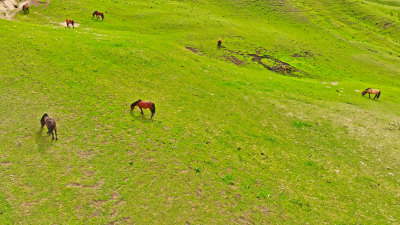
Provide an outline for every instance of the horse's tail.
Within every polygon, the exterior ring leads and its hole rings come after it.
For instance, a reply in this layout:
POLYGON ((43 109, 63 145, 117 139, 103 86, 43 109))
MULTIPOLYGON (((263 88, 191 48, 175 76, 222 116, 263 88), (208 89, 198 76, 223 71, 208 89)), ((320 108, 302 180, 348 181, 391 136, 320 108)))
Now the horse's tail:
POLYGON ((50 126, 48 129, 48 132, 46 133, 51 134, 53 132, 54 128, 54 126, 50 126))
POLYGON ((377 99, 379 99, 381 92, 380 90, 377 96, 377 99))
POLYGON ((151 111, 153 116, 155 113, 155 105, 156 104, 152 103, 152 110, 151 111))
POLYGON ((104 20, 104 13, 101 14, 102 20, 104 20))

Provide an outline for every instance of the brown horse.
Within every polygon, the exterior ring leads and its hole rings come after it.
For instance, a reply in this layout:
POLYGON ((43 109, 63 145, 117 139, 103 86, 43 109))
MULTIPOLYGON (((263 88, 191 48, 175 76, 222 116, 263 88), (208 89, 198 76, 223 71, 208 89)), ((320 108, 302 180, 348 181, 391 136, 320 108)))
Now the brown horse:
POLYGON ((219 48, 221 48, 222 42, 221 38, 220 40, 219 38, 217 46, 219 48))
POLYGON ((54 119, 55 118, 49 117, 47 113, 45 113, 42 117, 40 121, 41 123, 41 128, 43 128, 45 124, 46 125, 48 129, 48 132, 47 132, 49 135, 52 134, 52 140, 54 139, 54 135, 53 131, 54 131, 56 136, 56 140, 58 140, 57 133, 56 123, 54 119))
POLYGON ((74 20, 68 19, 66 19, 66 24, 68 28, 70 23, 73 27, 74 29, 74 20))
POLYGON ((283 70, 286 75, 287 73, 287 69, 286 65, 283 65, 283 70))
POLYGON ((103 21, 104 19, 104 14, 103 13, 98 11, 94 11, 93 15, 92 13, 92 18, 94 18, 95 14, 98 20, 100 15, 102 18, 103 21))
POLYGON ((22 9, 24 13, 24 14, 28 14, 29 12, 29 7, 28 3, 27 3, 23 5, 23 9, 22 9))
POLYGON ((152 118, 155 113, 155 104, 149 101, 143 101, 139 99, 139 100, 131 104, 131 113, 135 107, 136 106, 138 106, 140 108, 142 116, 144 114, 142 109, 147 109, 147 108, 151 111, 152 115, 151 116, 152 118))
POLYGON ((377 98, 378 99, 379 99, 381 92, 380 90, 376 89, 366 88, 368 89, 366 89, 362 92, 362 96, 363 96, 367 93, 369 94, 369 98, 370 98, 370 94, 375 94, 375 97, 373 99, 377 98))

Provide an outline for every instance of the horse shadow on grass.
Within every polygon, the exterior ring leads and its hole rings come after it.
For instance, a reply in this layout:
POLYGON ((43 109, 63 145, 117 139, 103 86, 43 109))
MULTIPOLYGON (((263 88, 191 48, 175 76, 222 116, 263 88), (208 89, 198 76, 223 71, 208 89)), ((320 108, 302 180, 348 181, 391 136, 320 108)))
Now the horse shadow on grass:
POLYGON ((133 120, 138 120, 143 122, 144 123, 152 123, 154 122, 153 118, 148 118, 145 113, 145 115, 140 114, 140 113, 138 114, 133 111, 131 111, 130 114, 133 120))
POLYGON ((35 138, 37 146, 40 151, 44 151, 48 149, 52 144, 55 141, 50 138, 49 138, 47 134, 47 136, 43 136, 43 128, 40 128, 36 133, 35 138), (48 140, 50 139, 50 141, 48 140))

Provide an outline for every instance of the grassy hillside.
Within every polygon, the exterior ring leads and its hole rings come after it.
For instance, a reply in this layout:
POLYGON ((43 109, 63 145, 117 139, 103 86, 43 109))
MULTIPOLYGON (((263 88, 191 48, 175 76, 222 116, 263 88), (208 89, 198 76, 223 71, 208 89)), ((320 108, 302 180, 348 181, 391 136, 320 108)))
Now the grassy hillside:
POLYGON ((54 0, 47 6, 31 7, 29 15, 17 14, 13 21, 0 20, 0 143, 0 224, 268 224, 398 224, 400 216, 400 108, 400 43, 400 5, 395 1, 373 0, 322 1, 186 0, 130 1, 54 0), (57 120, 59 140, 54 141, 41 130, 39 120, 45 111, 57 120), (137 109, 131 114, 129 105, 138 99, 151 100, 156 104, 156 116, 151 120, 149 110, 142 117, 137 109), (380 100, 370 100, 359 93, 368 87, 379 88, 382 92, 380 100), (59 25, 67 18, 73 19, 81 25, 73 30, 59 25), (101 22, 91 18, 93 10, 105 11, 105 20, 101 22), (218 37, 223 39, 223 48, 216 49, 218 37), (282 65, 288 65, 289 73, 282 73, 282 65), (277 68, 275 73, 263 67, 277 68))

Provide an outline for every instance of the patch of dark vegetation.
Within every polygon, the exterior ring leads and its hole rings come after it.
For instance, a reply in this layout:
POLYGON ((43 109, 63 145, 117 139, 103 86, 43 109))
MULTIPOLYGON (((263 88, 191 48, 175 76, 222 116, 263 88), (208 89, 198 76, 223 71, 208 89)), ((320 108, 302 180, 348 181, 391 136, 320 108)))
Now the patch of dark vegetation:
POLYGON ((191 51, 192 51, 192 52, 197 54, 198 52, 198 50, 192 47, 187 47, 189 46, 185 47, 187 49, 191 51))
POLYGON ((282 61, 270 55, 265 54, 266 49, 262 47, 257 47, 255 53, 251 53, 239 51, 235 51, 225 48, 222 50, 229 52, 229 55, 224 55, 224 58, 229 58, 231 62, 235 63, 237 65, 241 65, 245 64, 245 61, 240 61, 234 56, 235 54, 245 58, 250 58, 252 62, 256 62, 261 65, 268 70, 284 75, 292 76, 296 77, 300 77, 306 73, 302 71, 293 66, 288 63, 282 61))
MULTIPOLYGON (((301 77, 306 74, 304 71, 300 70, 293 66, 288 63, 282 61, 270 55, 266 54, 267 50, 262 47, 257 47, 254 53, 243 52, 239 50, 235 51, 229 49, 222 45, 220 48, 224 53, 221 57, 228 61, 233 63, 238 66, 245 65, 249 58, 252 62, 256 62, 263 67, 268 70, 284 75, 295 77, 301 77)), ((313 55, 308 51, 304 51, 293 56, 295 57, 307 57, 313 55)), ((186 46, 185 48, 191 51, 196 54, 200 54, 202 52, 194 47, 186 46)))
POLYGON ((275 138, 271 137, 265 137, 264 139, 267 141, 274 143, 277 143, 277 140, 275 138))
POLYGON ((345 104, 354 105, 358 105, 356 104, 351 102, 347 102, 346 100, 345 104))
POLYGON ((295 121, 294 120, 293 125, 298 128, 307 127, 312 127, 312 125, 308 123, 300 121, 295 121))
POLYGON ((279 60, 271 56, 267 55, 248 54, 248 56, 252 57, 252 61, 256 62, 261 65, 265 68, 271 71, 285 75, 288 75, 300 77, 301 76, 294 73, 299 71, 294 67, 289 64, 279 60))
POLYGON ((294 54, 294 55, 291 56, 297 58, 302 57, 312 57, 313 55, 311 52, 307 51, 302 51, 302 52, 294 54))
POLYGON ((311 211, 311 205, 310 207, 309 203, 303 203, 302 201, 295 199, 294 200, 290 200, 291 203, 300 207, 306 211, 311 211))
POLYGON ((244 64, 244 62, 239 60, 238 58, 232 55, 225 55, 223 56, 226 60, 227 61, 233 62, 234 64, 239 66, 244 64))
POLYGON ((232 175, 226 175, 226 176, 222 178, 222 181, 227 184, 230 185, 234 185, 234 179, 232 175))

